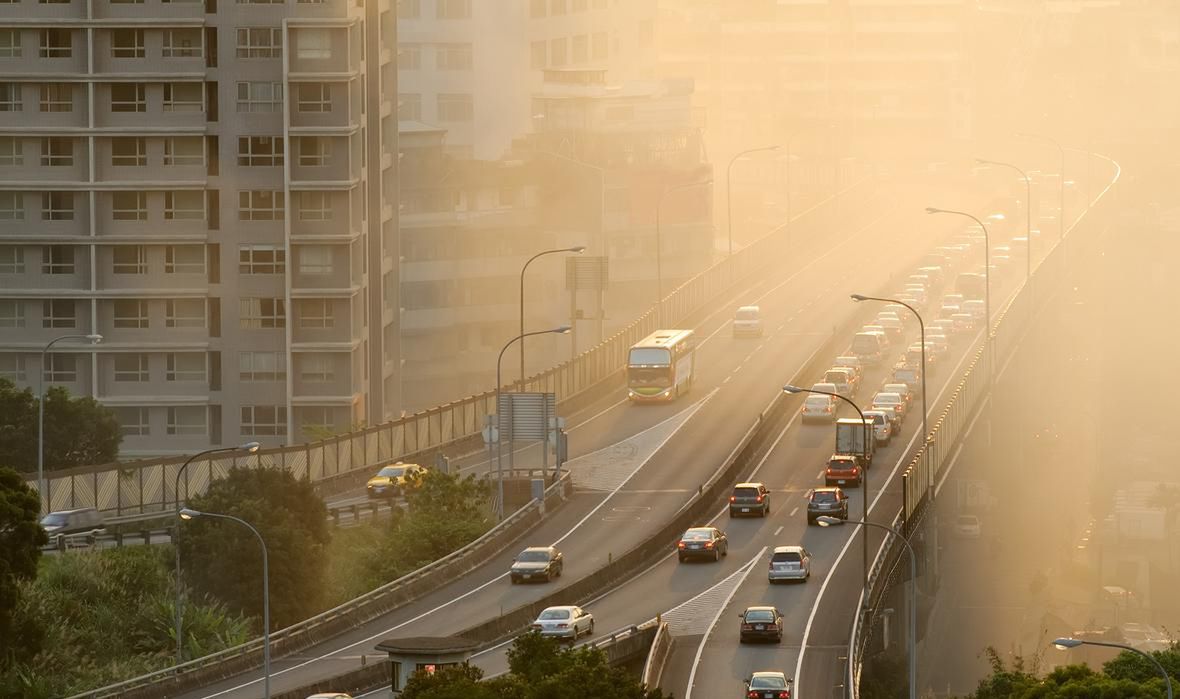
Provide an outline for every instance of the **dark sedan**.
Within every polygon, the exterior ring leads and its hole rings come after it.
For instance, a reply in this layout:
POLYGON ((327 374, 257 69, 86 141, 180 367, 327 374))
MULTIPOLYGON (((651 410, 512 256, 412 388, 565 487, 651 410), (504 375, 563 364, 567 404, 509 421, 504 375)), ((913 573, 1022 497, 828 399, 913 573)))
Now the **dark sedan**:
POLYGON ((728 553, 728 541, 726 535, 720 530, 714 527, 695 527, 687 530, 682 536, 677 545, 678 557, 680 562, 695 558, 703 558, 717 561, 728 553))
POLYGON ((740 642, 744 642, 756 640, 769 640, 777 643, 782 641, 784 630, 783 616, 775 606, 755 606, 747 608, 741 615, 740 642))
POLYGON ((513 584, 528 581, 541 581, 548 582, 561 575, 563 566, 563 556, 553 545, 544 547, 529 547, 517 555, 510 569, 510 579, 513 584))

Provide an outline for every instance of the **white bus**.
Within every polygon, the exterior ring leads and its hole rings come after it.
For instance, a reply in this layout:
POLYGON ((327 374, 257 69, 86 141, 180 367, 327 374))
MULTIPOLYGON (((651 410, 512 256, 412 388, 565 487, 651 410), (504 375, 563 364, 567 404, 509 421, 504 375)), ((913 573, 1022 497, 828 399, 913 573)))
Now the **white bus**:
POLYGON ((665 329, 656 331, 629 349, 627 370, 628 396, 634 402, 669 401, 690 390, 694 376, 696 339, 692 330, 665 329))

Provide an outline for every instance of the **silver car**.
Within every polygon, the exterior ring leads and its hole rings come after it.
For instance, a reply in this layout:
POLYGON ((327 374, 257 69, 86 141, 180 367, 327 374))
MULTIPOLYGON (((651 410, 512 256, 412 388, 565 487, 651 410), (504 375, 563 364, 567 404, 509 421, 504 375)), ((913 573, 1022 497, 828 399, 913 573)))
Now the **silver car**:
POLYGON ((779 546, 774 548, 769 561, 768 580, 771 584, 784 580, 795 581, 808 579, 810 575, 811 554, 804 547, 795 545, 779 546))
POLYGON ((555 606, 544 609, 530 627, 538 631, 543 636, 575 640, 584 634, 592 636, 594 628, 594 620, 592 614, 576 606, 555 606))

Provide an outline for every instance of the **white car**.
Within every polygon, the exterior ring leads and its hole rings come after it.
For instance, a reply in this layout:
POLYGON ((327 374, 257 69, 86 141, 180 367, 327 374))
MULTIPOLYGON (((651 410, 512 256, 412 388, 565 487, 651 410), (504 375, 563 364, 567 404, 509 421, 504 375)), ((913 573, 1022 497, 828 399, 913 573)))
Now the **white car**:
POLYGON ((968 300, 963 302, 960 306, 961 311, 970 314, 977 320, 983 320, 986 310, 986 306, 984 300, 968 300))
POLYGON ((732 333, 733 337, 761 337, 763 334, 763 323, 759 306, 742 306, 737 309, 732 324, 732 333))
POLYGON ((803 423, 814 422, 835 422, 837 413, 836 408, 836 398, 831 396, 818 394, 807 394, 801 413, 801 419, 803 423))
POLYGON ((904 400, 900 394, 896 393, 879 392, 874 396, 871 407, 872 410, 881 410, 894 416, 894 423, 899 426, 905 415, 906 406, 904 400))
POLYGON ((883 386, 881 392, 890 393, 898 393, 903 398, 907 413, 912 407, 912 403, 914 399, 914 391, 905 382, 891 382, 883 386))
POLYGON ((539 631, 542 636, 553 637, 575 640, 582 635, 592 635, 594 630, 594 620, 592 614, 576 606, 552 606, 542 611, 530 628, 539 631))
POLYGON ((326 693, 319 693, 308 696, 307 699, 352 699, 351 695, 346 693, 328 692, 326 693))
POLYGON ((941 318, 931 322, 927 325, 926 332, 928 341, 931 336, 940 334, 944 336, 951 336, 954 332, 954 321, 949 318, 941 318))
POLYGON ((895 314, 891 312, 886 312, 882 311, 877 317, 876 322, 895 338, 900 337, 904 329, 904 325, 900 318, 895 314))
POLYGON ((968 313, 959 312, 951 315, 950 319, 960 331, 969 331, 975 328, 975 317, 968 313))
POLYGON ((981 533, 981 526, 980 521, 977 516, 964 514, 957 517, 955 524, 955 532, 957 536, 970 539, 978 539, 981 533))
POLYGON ((855 356, 847 355, 849 356, 837 356, 832 367, 843 367, 850 368, 854 371, 858 381, 863 377, 863 366, 859 358, 855 356))
POLYGON ((804 547, 796 545, 774 547, 769 562, 768 581, 772 584, 781 580, 807 580, 810 575, 811 554, 804 547))
POLYGON ((873 421, 874 439, 876 443, 884 446, 890 443, 894 433, 892 422, 889 417, 884 411, 878 410, 864 410, 863 413, 866 420, 873 421))
POLYGON ((937 353, 941 354, 949 351, 949 339, 945 334, 937 332, 928 332, 926 336, 926 342, 928 347, 933 347, 937 353))
POLYGON ((891 342, 889 334, 884 327, 878 324, 870 324, 863 326, 861 332, 874 333, 880 335, 887 351, 891 344, 891 342))

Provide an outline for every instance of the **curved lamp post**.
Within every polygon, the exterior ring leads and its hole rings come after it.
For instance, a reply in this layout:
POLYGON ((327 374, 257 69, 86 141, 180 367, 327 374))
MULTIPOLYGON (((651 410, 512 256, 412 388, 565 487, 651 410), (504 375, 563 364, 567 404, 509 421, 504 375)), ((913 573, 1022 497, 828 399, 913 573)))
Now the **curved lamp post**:
MULTIPOLYGON (((562 253, 582 254, 586 250, 586 246, 573 246, 575 247, 545 250, 534 255, 527 260, 522 267, 520 274, 519 327, 519 334, 524 336, 525 300, 525 273, 532 262, 543 256, 562 253)), ((524 343, 522 340, 520 350, 520 390, 524 390, 526 374, 525 368, 524 343)))
POLYGON ((924 321, 921 315, 912 305, 897 299, 870 296, 854 293, 849 296, 856 302, 869 300, 896 304, 904 306, 917 318, 920 327, 921 349, 921 386, 923 409, 922 426, 924 445, 930 434, 927 427, 928 411, 926 383, 926 351, 924 321))
POLYGON ((983 165, 992 165, 1010 168, 1019 173, 1024 179, 1026 186, 1026 236, 1027 240, 1026 257, 1026 279, 1030 280, 1031 276, 1032 241, 1031 230, 1031 181, 1029 176, 1025 171, 1014 164, 977 158, 976 163, 983 165))
POLYGON ((1085 640, 1067 637, 1054 639, 1053 644, 1059 650, 1071 649, 1083 645, 1087 645, 1114 648, 1139 654, 1151 662, 1159 672, 1165 681, 1166 695, 1168 699, 1172 699, 1173 693, 1171 679, 1167 672, 1159 662, 1150 654, 1128 645, 1114 643, 1085 640))
MULTIPOLYGON (((177 651, 176 664, 184 662, 183 649, 183 602, 181 578, 181 563, 179 542, 181 528, 179 524, 175 529, 173 544, 175 559, 175 574, 176 598, 174 607, 177 651)), ((259 442, 249 442, 238 446, 209 449, 195 454, 187 458, 177 471, 174 483, 174 491, 176 516, 179 518, 181 514, 180 481, 187 467, 199 457, 219 453, 224 453, 240 451, 250 454, 256 453, 260 447, 259 442)))
POLYGON ((985 278, 985 341, 990 341, 992 326, 990 307, 990 243, 988 231, 985 224, 974 215, 961 211, 941 209, 933 207, 926 207, 925 211, 929 214, 947 213, 966 217, 978 224, 985 236, 985 266, 984 270, 985 278))
POLYGON ((1057 148, 1059 152, 1060 164, 1059 170, 1061 178, 1059 192, 1059 239, 1063 241, 1065 228, 1065 184, 1066 180, 1065 173, 1065 150, 1059 142, 1052 138, 1046 136, 1022 133, 1017 133, 1017 137, 1048 142, 1057 148))
MULTIPOLYGON (((868 522, 869 494, 867 478, 869 467, 869 459, 870 439, 874 438, 872 430, 869 426, 861 409, 850 399, 837 393, 803 388, 789 384, 783 387, 783 391, 790 394, 806 393, 831 396, 839 399, 852 406, 861 419, 862 429, 862 451, 861 480, 863 512, 863 521, 868 522)), ((867 589, 869 568, 868 559, 868 543, 867 536, 863 536, 863 559, 864 583, 867 589)))
POLYGON ((240 518, 230 515, 197 511, 189 508, 182 508, 180 512, 180 518, 185 521, 201 517, 230 520, 247 527, 254 535, 260 544, 262 555, 263 581, 263 607, 264 679, 264 699, 270 699, 270 640, 268 556, 265 542, 258 530, 251 524, 240 518))
POLYGON ((38 480, 39 496, 44 508, 42 514, 47 513, 50 509, 49 497, 44 476, 44 405, 45 401, 44 382, 46 370, 46 357, 52 347, 59 342, 70 340, 84 340, 93 345, 100 343, 103 339, 102 334, 74 334, 60 336, 47 343, 41 352, 41 359, 39 371, 38 400, 38 480))
MULTIPOLYGON (((917 573, 916 554, 910 543, 900 532, 886 525, 864 521, 850 524, 879 528, 894 536, 903 543, 909 555, 911 580, 910 587, 908 649, 909 695, 910 699, 916 699, 917 674, 916 669, 916 628, 917 606, 917 588, 916 577, 917 573)), ((819 516, 816 521, 823 527, 844 525, 845 521, 838 518, 827 516, 819 516)), ((864 596, 867 603, 868 597, 868 585, 864 589, 864 596)))
POLYGON ((732 256, 733 252, 732 219, 732 185, 731 178, 733 165, 743 156, 759 152, 775 151, 779 149, 778 145, 771 146, 752 148, 745 150, 739 152, 732 157, 728 164, 726 174, 727 214, 728 250, 728 256, 732 256))
POLYGON ((501 372, 503 355, 512 344, 526 337, 554 333, 559 334, 567 334, 572 328, 568 325, 564 325, 552 329, 522 333, 507 342, 500 351, 497 362, 496 397, 497 424, 495 426, 497 430, 496 439, 496 451, 498 494, 499 498, 498 509, 499 520, 504 518, 504 496, 502 466, 502 446, 503 442, 498 432, 498 428, 500 421, 500 403, 502 376, 501 372))
POLYGON ((657 203, 656 214, 656 261, 657 301, 656 305, 657 313, 657 324, 662 326, 663 322, 662 313, 663 301, 661 231, 661 212, 665 197, 671 192, 696 187, 711 185, 713 180, 709 179, 702 181, 682 184, 667 188, 662 191, 657 203))

